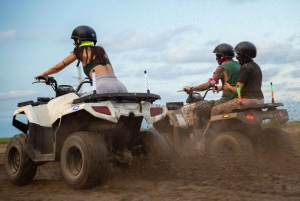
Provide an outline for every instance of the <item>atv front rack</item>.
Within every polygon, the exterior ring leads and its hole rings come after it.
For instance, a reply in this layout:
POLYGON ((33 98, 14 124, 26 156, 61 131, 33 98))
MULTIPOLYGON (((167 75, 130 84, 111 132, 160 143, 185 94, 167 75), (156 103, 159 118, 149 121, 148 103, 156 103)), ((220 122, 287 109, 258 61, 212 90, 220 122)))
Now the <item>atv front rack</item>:
POLYGON ((73 100, 73 104, 85 103, 98 102, 103 101, 114 100, 118 102, 136 102, 147 101, 151 103, 162 98, 158 95, 149 93, 108 93, 104 94, 92 94, 87 96, 81 97, 77 99, 73 100))
POLYGON ((36 106, 44 104, 46 104, 51 100, 55 98, 53 97, 38 97, 37 100, 37 102, 35 102, 32 100, 18 103, 17 107, 18 106, 19 107, 23 107, 29 105, 36 106))

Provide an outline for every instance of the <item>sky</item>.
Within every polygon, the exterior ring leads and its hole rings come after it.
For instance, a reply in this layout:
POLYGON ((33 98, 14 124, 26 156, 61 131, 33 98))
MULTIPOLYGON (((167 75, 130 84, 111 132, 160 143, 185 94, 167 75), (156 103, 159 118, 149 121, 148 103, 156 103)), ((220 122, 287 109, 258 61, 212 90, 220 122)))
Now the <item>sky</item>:
MULTIPOLYGON (((97 45, 103 46, 109 57, 117 77, 127 88, 129 92, 146 92, 144 77, 144 71, 147 71, 150 92, 162 96, 156 103, 163 104, 170 102, 185 101, 187 96, 185 92, 177 92, 185 86, 194 86, 204 83, 211 77, 217 66, 215 56, 212 52, 219 43, 229 43, 234 47, 241 41, 251 41, 257 48, 257 56, 254 60, 261 67, 263 75, 262 89, 265 97, 265 102, 271 102, 270 81, 274 85, 275 102, 284 102, 284 108, 288 110, 291 120, 300 120, 300 75, 299 71, 300 63, 300 0, 294 0, 153 0, 149 1, 131 0, 87 0, 83 1, 65 0, 32 0, 28 1, 12 0, 0 0, 0 51, 1 59, 0 88, 0 137, 9 137, 21 133, 11 125, 13 113, 17 109, 17 103, 32 100, 36 101, 37 97, 54 97, 54 92, 51 87, 43 84, 33 84, 35 76, 40 74, 62 60, 72 52, 74 47, 71 37, 71 33, 77 26, 86 25, 93 27, 96 31, 98 40, 97 45)), ((77 68, 75 61, 62 71, 53 75, 59 84, 68 84, 77 87, 79 80, 85 78, 81 67, 77 68)), ((220 94, 207 93, 206 99, 215 100, 220 98, 220 94)), ((84 91, 92 90, 90 86, 85 86, 84 91)))

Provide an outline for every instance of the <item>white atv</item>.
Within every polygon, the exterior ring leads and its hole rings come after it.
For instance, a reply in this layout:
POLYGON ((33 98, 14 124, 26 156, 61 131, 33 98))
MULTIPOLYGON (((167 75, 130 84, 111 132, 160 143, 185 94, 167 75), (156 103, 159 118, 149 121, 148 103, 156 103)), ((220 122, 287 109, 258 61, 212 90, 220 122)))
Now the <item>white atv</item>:
MULTIPOLYGON (((44 97, 38 97, 36 102, 30 101, 18 103, 19 109, 14 112, 12 124, 23 133, 16 135, 8 143, 5 159, 6 174, 11 182, 16 185, 25 185, 32 181, 36 173, 38 165, 59 160, 63 177, 70 186, 76 189, 90 188, 100 183, 106 178, 108 163, 130 165, 135 158, 142 157, 148 159, 154 166, 169 161, 171 154, 171 149, 165 137, 159 133, 151 130, 141 132, 143 118, 149 125, 163 118, 167 111, 165 105, 153 104, 161 96, 149 93, 126 93, 94 94, 82 96, 78 92, 84 83, 93 83, 88 77, 74 90, 72 86, 66 85, 58 85, 54 77, 50 77, 46 84, 51 86, 56 92, 56 98, 44 97), (21 121, 19 117, 24 118, 24 114, 26 120, 21 121)), ((45 83, 43 80, 33 83, 45 83)))

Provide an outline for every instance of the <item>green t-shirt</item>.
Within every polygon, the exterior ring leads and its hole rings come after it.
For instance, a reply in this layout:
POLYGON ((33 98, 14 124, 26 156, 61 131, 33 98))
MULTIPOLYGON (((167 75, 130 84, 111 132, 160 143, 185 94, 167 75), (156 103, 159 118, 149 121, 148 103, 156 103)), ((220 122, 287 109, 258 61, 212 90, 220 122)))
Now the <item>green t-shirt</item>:
MULTIPOLYGON (((232 60, 228 60, 225 64, 219 65, 227 72, 228 76, 228 80, 227 82, 232 86, 236 86, 236 84, 238 76, 239 71, 241 66, 240 65, 237 61, 232 60)), ((223 93, 221 98, 220 101, 222 103, 226 102, 235 98, 237 98, 237 94, 233 92, 230 90, 223 90, 223 93)))

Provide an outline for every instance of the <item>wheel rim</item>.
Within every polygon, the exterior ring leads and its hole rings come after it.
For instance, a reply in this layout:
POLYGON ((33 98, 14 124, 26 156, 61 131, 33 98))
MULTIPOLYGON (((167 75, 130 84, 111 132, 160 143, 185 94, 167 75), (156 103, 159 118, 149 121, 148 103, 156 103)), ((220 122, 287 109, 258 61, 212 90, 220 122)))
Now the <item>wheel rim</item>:
POLYGON ((219 151, 219 155, 220 154, 228 155, 234 153, 234 149, 230 144, 226 143, 220 145, 218 151, 219 151))
POLYGON ((14 174, 19 170, 20 164, 20 154, 18 150, 18 149, 15 148, 15 147, 11 149, 9 153, 8 162, 9 163, 10 171, 14 174))
POLYGON ((230 165, 233 162, 237 155, 235 148, 232 144, 228 143, 221 143, 215 146, 217 147, 214 150, 213 154, 216 161, 218 163, 222 166, 226 164, 226 165, 230 165))
POLYGON ((214 154, 221 157, 226 156, 228 156, 226 155, 230 156, 235 154, 235 150, 233 146, 231 144, 227 143, 221 143, 223 144, 214 145, 217 147, 214 149, 214 151, 215 149, 214 154))
POLYGON ((76 147, 72 147, 68 150, 66 158, 67 164, 66 163, 68 171, 73 175, 76 176, 81 173, 82 167, 82 155, 80 149, 79 149, 76 147))

